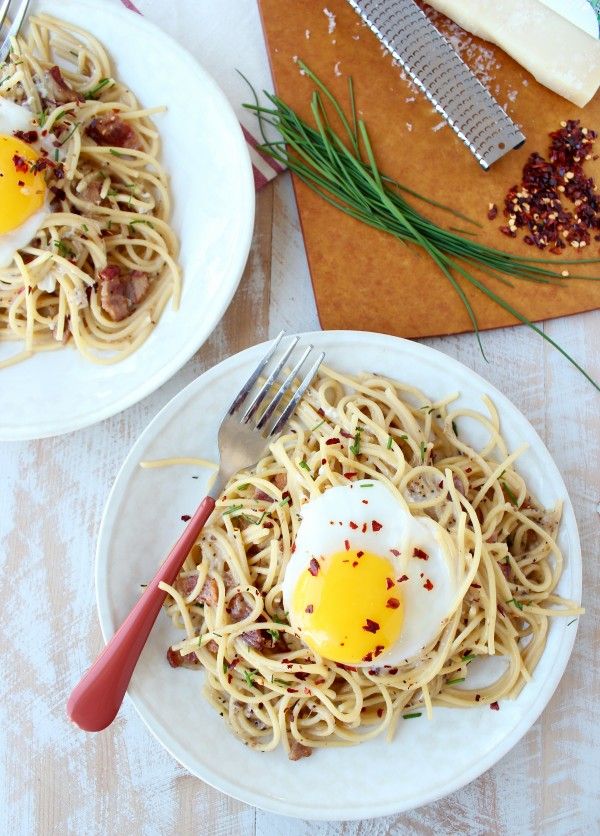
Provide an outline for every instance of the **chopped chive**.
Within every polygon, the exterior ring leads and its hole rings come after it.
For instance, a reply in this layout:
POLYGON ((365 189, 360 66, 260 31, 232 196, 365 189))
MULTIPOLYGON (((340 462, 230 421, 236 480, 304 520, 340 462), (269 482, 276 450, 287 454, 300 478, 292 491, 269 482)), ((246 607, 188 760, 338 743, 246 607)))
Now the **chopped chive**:
POLYGON ((237 490, 240 491, 245 490, 249 487, 249 483, 245 483, 243 484, 238 486, 237 490))
POLYGON ((399 436, 400 440, 408 441, 408 436, 404 434, 399 436))
POLYGON ((224 659, 223 662, 223 673, 227 673, 229 666, 227 660, 224 659))
POLYGON ((299 467, 309 472, 310 472, 310 468, 306 460, 303 460, 298 463, 299 467))
POLYGON ((458 438, 458 431, 456 423, 453 419, 451 422, 451 425, 455 436, 458 438))
POLYGON ((311 433, 315 431, 325 423, 325 419, 323 419, 310 430, 311 433))
POLYGON ((280 633, 278 630, 274 629, 271 628, 266 631, 271 637, 273 641, 278 641, 280 637, 280 633))
POLYGON ((519 504, 518 500, 515 494, 505 482, 501 481, 500 483, 504 493, 505 493, 508 498, 513 505, 518 508, 519 504))
POLYGON ((272 676, 272 683, 280 685, 283 687, 287 687, 289 683, 288 682, 281 679, 275 678, 277 677, 272 676))
POLYGON ((446 684, 449 685, 460 683, 465 681, 467 679, 464 677, 459 677, 461 678, 457 678, 450 680, 447 681, 446 684))
POLYGON ((57 147, 54 152, 54 160, 55 162, 59 162, 59 150, 57 147))
POLYGON ((427 445, 424 441, 420 441, 420 459, 421 463, 424 463, 426 450, 427 445))
POLYGON ((362 483, 358 486, 361 488, 371 488, 375 485, 372 483, 362 483))
POLYGON ((352 453, 357 457, 360 453, 360 439, 361 429, 357 428, 354 438, 354 442, 349 448, 352 453))
POLYGON ((290 499, 288 498, 290 497, 286 497, 286 498, 279 502, 278 504, 280 507, 289 504, 290 499))
POLYGON ((127 155, 121 152, 119 152, 112 148, 109 148, 109 153, 114 156, 122 158, 127 157, 127 155))
POLYGON ((574 623, 579 619, 577 618, 575 618, 568 622, 566 626, 569 626, 574 623))
POLYGON ((110 78, 103 78, 92 88, 88 92, 83 95, 86 100, 95 99, 100 92, 109 84, 114 80, 110 78))
POLYGON ((82 224, 82 230, 87 233, 89 230, 88 226, 86 224, 82 224))
POLYGON ((390 436, 388 437, 387 448, 388 450, 392 449, 393 440, 392 436, 390 436))
POLYGON ((244 669, 244 677, 249 687, 253 687, 254 683, 255 675, 257 672, 256 670, 252 670, 244 669))
POLYGON ((404 720, 421 717, 422 716, 422 712, 415 712, 417 713, 412 713, 404 715, 401 716, 404 720))
POLYGON ((243 505, 239 504, 240 505, 234 505, 230 506, 227 510, 223 512, 222 516, 230 515, 238 511, 243 508, 243 505))
POLYGON ((512 598, 505 602, 508 604, 514 604, 514 606, 520 610, 523 610, 523 604, 515 599, 513 598, 512 598))
POLYGON ((153 229, 154 229, 154 225, 148 220, 143 219, 140 219, 132 221, 127 225, 131 228, 138 224, 143 224, 148 226, 153 229))
POLYGON ((471 653, 471 654, 464 655, 462 658, 463 660, 464 661, 468 663, 469 662, 476 658, 476 654, 471 653))
POLYGON ((58 253, 61 257, 68 258, 73 258, 74 254, 73 250, 68 247, 61 239, 53 241, 58 253))
POLYGON ((37 116, 37 120, 40 127, 44 127, 45 123, 47 119, 47 112, 44 108, 37 116))
POLYGON ((64 146, 68 141, 74 134, 81 123, 80 122, 76 122, 73 126, 71 130, 67 135, 64 140, 63 139, 60 143, 60 147, 64 146))

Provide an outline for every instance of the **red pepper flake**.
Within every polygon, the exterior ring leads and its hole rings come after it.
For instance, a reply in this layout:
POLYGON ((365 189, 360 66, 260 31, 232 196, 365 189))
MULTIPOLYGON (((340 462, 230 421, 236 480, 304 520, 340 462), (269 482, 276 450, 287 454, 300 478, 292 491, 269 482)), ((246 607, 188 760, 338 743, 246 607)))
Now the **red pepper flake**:
POLYGON ((426 590, 431 591, 433 588, 433 584, 430 579, 426 579, 426 581, 423 585, 426 590))
POLYGON ((388 670, 388 675, 394 676, 395 675, 398 673, 398 668, 396 667, 390 667, 388 670))
POLYGON ((238 657, 234 657, 230 664, 229 662, 229 667, 230 671, 232 669, 239 664, 240 660, 240 658, 238 657))
POLYGON ((386 580, 386 588, 387 590, 391 589, 394 585, 394 581, 391 578, 387 577, 386 580))
POLYGON ((396 581, 399 583, 401 583, 408 580, 410 578, 405 574, 404 574, 396 581))
POLYGON ((25 185, 24 181, 20 180, 17 183, 18 186, 20 187, 24 187, 25 185))
POLYGON ((322 458, 321 463, 323 465, 327 464, 327 460, 326 458, 322 458))
POLYGON ((369 505, 368 500, 364 499, 362 500, 362 504, 369 505))
POLYGON ((493 203, 489 205, 487 216, 490 221, 493 221, 497 216, 498 212, 498 208, 496 204, 494 203, 493 203))
POLYGON ((340 430, 340 434, 345 438, 350 439, 354 439, 354 436, 346 431, 344 430, 340 430))
POLYGON ((399 550, 395 549, 390 549, 390 551, 394 556, 399 557, 401 553, 399 550))
POLYGON ((381 654, 384 650, 385 649, 383 645, 376 645, 374 652, 374 656, 377 657, 381 654))
POLYGON ((505 611, 501 604, 498 603, 497 606, 497 611, 501 614, 499 615, 505 616, 505 611))
POLYGON ((372 662, 373 658, 373 653, 371 652, 369 652, 362 657, 362 661, 368 662, 372 662))
POLYGON ((475 697, 475 701, 478 702, 480 701, 481 697, 481 695, 480 694, 476 694, 475 697))
POLYGON ((333 445, 341 443, 339 438, 331 438, 326 440, 326 445, 333 445))
POLYGON ((27 173, 29 170, 29 165, 27 161, 21 156, 17 154, 14 154, 12 160, 15 167, 16 171, 23 173, 27 173))
POLYGON ((362 557, 364 555, 364 551, 361 550, 356 553, 358 558, 362 557))
POLYGON ((373 520, 372 523, 372 528, 373 532, 377 532, 381 530, 383 526, 382 525, 382 524, 375 520, 373 520))
POLYGON ((472 472, 472 468, 468 467, 469 468, 465 468, 465 473, 468 474, 472 472))
POLYGON ((500 708, 499 704, 497 701, 493 701, 495 702, 490 703, 490 709, 496 711, 498 711, 500 708))
POLYGON ((349 551, 350 549, 350 544, 348 539, 344 540, 344 546, 346 551, 349 551))
POLYGON ((383 708, 378 708, 377 711, 377 715, 380 719, 382 717, 384 712, 383 708))
POLYGON ((413 556, 423 560, 428 560, 429 558, 428 554, 424 551, 422 549, 418 548, 415 547, 413 551, 413 556))
POLYGON ((296 693, 298 692, 297 689, 296 689, 289 687, 286 689, 288 693, 296 693))
POLYGON ((308 571, 309 571, 311 575, 315 576, 319 573, 320 566, 318 562, 315 558, 311 558, 308 571))
POLYGON ((189 521, 191 518, 191 516, 187 514, 185 514, 181 516, 181 520, 185 522, 189 521))
POLYGON ((357 476, 357 473, 355 472, 347 472, 342 475, 346 478, 349 479, 350 479, 357 476))
POLYGON ((292 545, 291 549, 291 553, 294 553, 296 550, 296 546, 295 541, 292 545))
POLYGON ((395 609, 399 608, 400 604, 400 601, 396 598, 392 597, 387 600, 386 607, 391 609, 395 609))
POLYGON ((358 524, 353 521, 350 521, 349 523, 349 527, 354 530, 358 529, 358 524))
POLYGON ((228 673, 227 678, 228 683, 230 684, 232 681, 233 677, 231 673, 228 673))
POLYGON ((374 634, 380 629, 380 625, 376 622, 368 618, 367 617, 365 625, 361 628, 366 631, 374 634))
POLYGON ((354 569, 357 565, 358 567, 358 561, 353 561, 352 566, 354 569))
POLYGON ((313 605, 312 604, 308 604, 305 609, 305 613, 309 614, 313 613, 314 609, 313 605))
POLYGON ((354 672, 358 671, 356 666, 352 666, 341 663, 336 663, 337 667, 350 672, 354 672))
POLYGON ((308 678, 309 674, 310 673, 304 672, 295 672, 294 675, 296 678, 302 681, 308 678))
POLYGON ((470 586, 473 588, 480 589, 481 587, 481 585, 476 583, 472 583, 470 586))
POLYGON ((504 576, 507 580, 510 580, 512 575, 512 566, 508 563, 503 562, 499 564, 499 565, 502 572, 504 576))
POLYGON ((326 680, 324 678, 320 677, 315 680, 315 684, 318 685, 324 684, 326 680))
POLYGON ((363 534, 366 533, 367 529, 367 525, 365 522, 362 526, 361 531, 363 534))

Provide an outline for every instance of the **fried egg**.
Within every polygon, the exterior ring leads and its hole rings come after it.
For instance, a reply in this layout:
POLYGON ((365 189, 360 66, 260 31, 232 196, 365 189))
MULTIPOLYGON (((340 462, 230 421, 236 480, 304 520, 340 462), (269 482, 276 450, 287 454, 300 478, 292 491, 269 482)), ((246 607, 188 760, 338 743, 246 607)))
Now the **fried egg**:
POLYGON ((26 246, 35 236, 48 212, 46 186, 43 171, 37 172, 32 168, 41 156, 38 131, 30 110, 0 97, 0 268, 10 264, 17 250, 26 246), (20 131, 26 134, 33 130, 37 136, 31 144, 14 135, 20 131))
POLYGON ((420 655, 438 636, 457 604, 458 577, 456 549, 449 535, 437 522, 425 516, 413 517, 404 501, 379 482, 363 479, 346 486, 333 487, 302 507, 302 517, 283 582, 283 601, 291 624, 305 643, 320 656, 332 661, 353 666, 396 666, 420 655))

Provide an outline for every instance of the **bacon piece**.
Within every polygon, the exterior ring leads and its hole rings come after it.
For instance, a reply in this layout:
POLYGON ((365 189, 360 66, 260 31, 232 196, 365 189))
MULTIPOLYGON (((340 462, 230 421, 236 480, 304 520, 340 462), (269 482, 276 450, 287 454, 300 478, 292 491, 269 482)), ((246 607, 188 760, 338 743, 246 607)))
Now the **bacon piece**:
POLYGON ((278 489, 282 490, 286 487, 287 483, 287 478, 285 473, 277 473, 273 478, 273 482, 278 489))
POLYGON ((81 195, 83 199, 99 206, 101 200, 102 182, 98 179, 97 179, 89 182, 81 195))
POLYGON ((142 150, 142 144, 138 135, 129 123, 120 118, 116 113, 112 113, 94 118, 86 128, 86 134, 100 146, 108 146, 129 149, 142 150))
POLYGON ((238 622, 245 619, 252 612, 252 608, 246 601, 241 593, 236 593, 232 598, 229 604, 228 610, 231 617, 234 622, 238 622))
POLYGON ((272 503, 273 499, 270 495, 258 488, 254 491, 254 499, 261 501, 268 501, 272 503))
POLYGON ((189 653, 182 656, 179 651, 175 651, 170 647, 169 647, 166 654, 166 658, 172 668, 196 666, 200 664, 198 658, 194 652, 189 653))
POLYGON ((212 638, 205 646, 208 651, 214 655, 218 654, 218 645, 212 638))
POLYGON ((288 758, 292 761, 296 761, 303 758, 311 756, 312 752, 312 748, 306 746, 295 740, 291 743, 290 750, 288 758))
POLYGON ((120 321, 126 318, 145 297, 149 288, 149 280, 147 274, 135 269, 125 276, 121 276, 121 268, 117 265, 109 265, 99 272, 101 308, 107 312, 113 321, 120 321))
POLYGON ((246 631, 241 636, 245 643, 254 648, 262 651, 268 643, 268 639, 264 634, 262 630, 255 629, 255 630, 246 631))
POLYGON ((48 89, 52 99, 57 103, 64 103, 77 102, 82 103, 86 100, 83 95, 72 88, 65 80, 59 67, 55 65, 46 72, 46 77, 48 89))

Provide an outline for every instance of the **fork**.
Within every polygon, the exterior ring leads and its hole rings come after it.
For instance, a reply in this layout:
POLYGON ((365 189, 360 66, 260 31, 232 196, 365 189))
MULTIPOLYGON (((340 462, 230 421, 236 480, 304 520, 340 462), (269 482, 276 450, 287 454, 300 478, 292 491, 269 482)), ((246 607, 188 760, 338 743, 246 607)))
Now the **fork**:
POLYGON ((309 344, 269 401, 270 392, 277 385, 279 376, 299 340, 296 335, 278 358, 274 356, 285 334, 281 332, 233 401, 222 422, 218 433, 219 469, 213 486, 188 523, 183 533, 133 609, 71 694, 67 706, 68 717, 84 731, 102 731, 116 718, 137 662, 166 597, 166 593, 158 587, 161 582, 173 584, 187 556, 215 506, 216 499, 222 492, 229 478, 239 471, 257 463, 267 451, 270 443, 280 435, 315 376, 325 355, 320 353, 298 385, 296 381, 313 348, 309 344), (274 365, 260 389, 252 396, 253 389, 274 358, 274 365))
MULTIPOLYGON (((11 39, 18 35, 25 18, 26 13, 31 0, 22 0, 15 13, 5 38, 0 45, 0 64, 5 61, 10 51, 11 45, 11 39)), ((0 7, 0 34, 1 34, 10 10, 12 0, 2 0, 0 7)))

